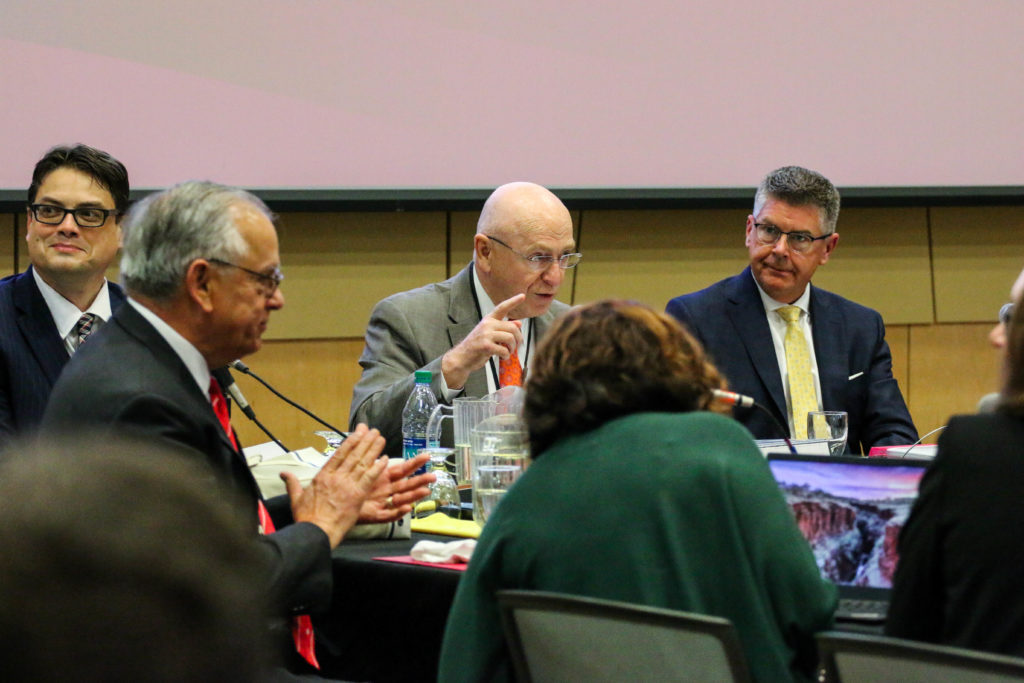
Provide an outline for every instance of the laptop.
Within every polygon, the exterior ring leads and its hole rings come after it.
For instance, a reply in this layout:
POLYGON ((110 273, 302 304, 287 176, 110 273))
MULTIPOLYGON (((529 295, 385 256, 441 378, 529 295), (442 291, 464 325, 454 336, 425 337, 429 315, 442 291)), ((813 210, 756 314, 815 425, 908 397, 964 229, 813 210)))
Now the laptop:
POLYGON ((919 482, 929 462, 894 458, 875 458, 780 454, 774 453, 767 456, 769 466, 795 516, 799 529, 809 543, 823 577, 833 582, 838 587, 840 602, 836 615, 837 620, 873 623, 885 621, 897 560, 897 540, 917 495, 919 482))

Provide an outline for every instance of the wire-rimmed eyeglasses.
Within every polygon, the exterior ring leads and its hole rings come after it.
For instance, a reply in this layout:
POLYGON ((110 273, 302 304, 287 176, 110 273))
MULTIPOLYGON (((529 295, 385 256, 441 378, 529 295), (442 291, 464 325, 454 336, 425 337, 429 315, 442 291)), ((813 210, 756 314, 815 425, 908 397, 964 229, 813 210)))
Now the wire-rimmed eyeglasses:
POLYGON ((788 249, 800 253, 805 253, 813 246, 814 242, 828 238, 832 233, 816 237, 805 231, 794 231, 790 232, 784 231, 769 223, 754 223, 756 230, 756 236, 759 242, 766 245, 772 245, 778 242, 782 236, 786 236, 788 249))
POLYGON ((999 309, 998 319, 1000 323, 1007 325, 1010 323, 1014 309, 1014 303, 1006 303, 999 309))
POLYGON ((274 294, 284 279, 283 273, 276 266, 271 273, 263 273, 249 269, 233 263, 216 258, 206 258, 207 261, 214 264, 236 268, 244 272, 257 279, 261 286, 262 293, 268 298, 274 295, 274 294))
POLYGON ((75 222, 79 227, 94 228, 101 227, 107 222, 109 215, 118 215, 122 213, 115 209, 105 209, 97 207, 80 207, 72 209, 54 205, 53 204, 29 204, 30 211, 37 222, 49 225, 60 225, 68 213, 72 214, 75 222))
POLYGON ((582 254, 577 252, 564 254, 558 257, 547 254, 535 254, 528 256, 521 253, 509 245, 498 238, 490 235, 484 235, 489 239, 505 247, 527 262, 532 270, 537 271, 543 271, 548 269, 552 263, 557 263, 559 268, 563 270, 574 268, 579 263, 582 258, 582 254))

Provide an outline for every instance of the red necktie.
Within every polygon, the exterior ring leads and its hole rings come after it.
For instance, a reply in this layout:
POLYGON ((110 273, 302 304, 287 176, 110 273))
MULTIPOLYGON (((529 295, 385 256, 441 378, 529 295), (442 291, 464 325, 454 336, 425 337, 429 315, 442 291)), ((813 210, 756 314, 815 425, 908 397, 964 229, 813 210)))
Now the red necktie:
POLYGON ((523 372, 517 352, 513 352, 509 358, 499 360, 499 379, 500 389, 509 386, 522 386, 523 372))
MULTIPOLYGON (((297 651, 309 664, 318 669, 320 668, 315 655, 315 647, 313 630, 310 617, 306 615, 300 615, 292 618, 292 633, 297 651)), ((221 389, 215 378, 211 377, 209 388, 209 395, 212 407, 222 427, 237 451, 238 445, 230 424, 230 419, 225 398, 221 389)), ((262 535, 272 533, 276 530, 272 519, 262 500, 257 499, 258 508, 259 530, 262 535)))

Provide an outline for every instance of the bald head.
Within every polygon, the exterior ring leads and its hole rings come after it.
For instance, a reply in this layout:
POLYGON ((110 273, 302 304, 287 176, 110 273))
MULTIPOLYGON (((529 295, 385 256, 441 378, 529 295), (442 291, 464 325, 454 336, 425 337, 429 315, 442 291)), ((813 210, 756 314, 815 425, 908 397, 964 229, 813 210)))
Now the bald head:
POLYGON ((571 216, 561 200, 549 190, 539 185, 528 182, 513 182, 498 187, 486 200, 477 224, 477 233, 494 235, 499 237, 512 236, 519 232, 542 229, 547 225, 569 225, 571 232, 571 216))
POLYGON ((486 200, 477 225, 474 258, 477 276, 492 302, 497 304, 523 292, 527 298, 508 315, 512 319, 535 317, 546 312, 558 291, 565 275, 556 262, 558 257, 575 251, 570 213, 559 198, 542 186, 527 182, 514 182, 500 186, 486 200), (536 270, 527 258, 535 255, 549 255, 557 259, 541 270, 536 270))

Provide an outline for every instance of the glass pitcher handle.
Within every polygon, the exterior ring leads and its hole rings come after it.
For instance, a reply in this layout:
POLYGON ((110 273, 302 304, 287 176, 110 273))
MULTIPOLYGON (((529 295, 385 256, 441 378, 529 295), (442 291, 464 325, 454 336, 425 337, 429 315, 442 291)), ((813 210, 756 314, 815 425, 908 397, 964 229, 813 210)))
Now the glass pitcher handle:
POLYGON ((428 421, 426 432, 426 448, 435 448, 440 447, 440 443, 441 429, 444 419, 452 419, 454 415, 444 415, 445 409, 452 411, 452 407, 444 404, 439 404, 432 412, 428 421))

